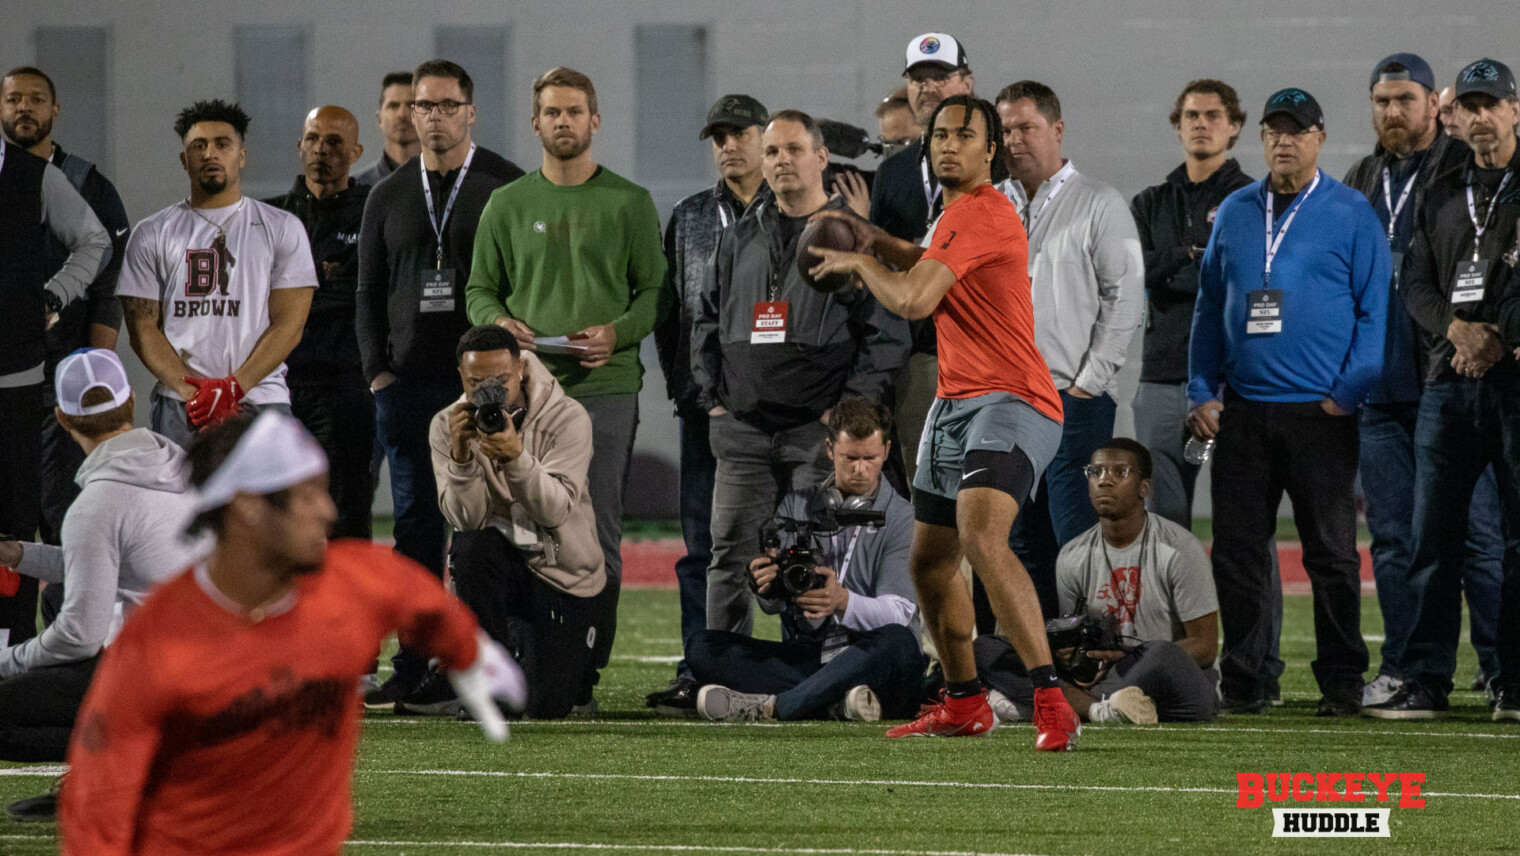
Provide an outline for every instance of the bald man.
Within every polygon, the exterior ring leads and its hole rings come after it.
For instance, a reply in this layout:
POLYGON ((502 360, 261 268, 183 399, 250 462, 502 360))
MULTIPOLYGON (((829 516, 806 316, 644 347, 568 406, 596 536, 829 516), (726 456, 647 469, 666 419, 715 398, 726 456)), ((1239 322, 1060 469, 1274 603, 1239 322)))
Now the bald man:
POLYGON ((288 193, 265 201, 297 216, 306 227, 319 282, 300 342, 287 360, 292 412, 318 440, 330 460, 330 492, 339 512, 332 537, 370 538, 373 489, 370 460, 374 439, 373 400, 362 374, 355 324, 355 298, 358 264, 358 239, 369 188, 350 178, 350 170, 362 155, 358 122, 351 112, 339 106, 322 106, 308 113, 298 145, 303 170, 288 193))
POLYGON ((1448 85, 1439 92, 1438 113, 1439 119, 1447 135, 1456 140, 1464 140, 1462 129, 1456 119, 1454 113, 1455 94, 1453 86, 1448 85))

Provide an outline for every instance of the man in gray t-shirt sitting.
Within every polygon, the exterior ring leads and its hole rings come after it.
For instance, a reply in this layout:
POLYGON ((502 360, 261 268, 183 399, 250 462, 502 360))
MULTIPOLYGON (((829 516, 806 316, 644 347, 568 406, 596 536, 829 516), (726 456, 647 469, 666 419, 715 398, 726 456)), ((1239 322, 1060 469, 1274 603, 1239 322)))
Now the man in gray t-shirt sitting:
MULTIPOLYGON (((1086 675, 1068 651, 1053 651, 1067 697, 1081 717, 1096 722, 1209 721, 1217 715, 1217 598, 1208 557, 1201 543, 1185 528, 1145 510, 1144 501, 1151 488, 1151 456, 1142 444, 1119 437, 1094 453, 1085 471, 1091 500, 1100 522, 1065 545, 1058 556, 1056 574, 1061 613, 1098 619, 1118 634, 1117 647, 1086 653, 1100 664, 1095 675, 1086 675)), ((993 707, 1001 719, 1025 719, 1033 707, 1030 685, 1010 645, 1000 637, 983 637, 975 642, 979 673, 994 688, 993 707)))

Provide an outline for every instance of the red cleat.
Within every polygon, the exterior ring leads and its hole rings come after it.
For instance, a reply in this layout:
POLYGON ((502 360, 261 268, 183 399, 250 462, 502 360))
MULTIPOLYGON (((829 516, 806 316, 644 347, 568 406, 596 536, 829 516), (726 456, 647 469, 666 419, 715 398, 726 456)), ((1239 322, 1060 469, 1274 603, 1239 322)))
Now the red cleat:
POLYGON ((1037 732, 1036 751, 1052 752, 1074 751, 1081 732, 1080 720, 1058 687, 1048 687, 1034 691, 1034 722, 1037 732))
POLYGON ((887 738, 910 737, 968 737, 989 735, 998 723, 984 693, 967 699, 946 699, 939 704, 928 706, 919 718, 912 722, 892 728, 886 734, 887 738), (952 703, 960 710, 951 711, 952 703))

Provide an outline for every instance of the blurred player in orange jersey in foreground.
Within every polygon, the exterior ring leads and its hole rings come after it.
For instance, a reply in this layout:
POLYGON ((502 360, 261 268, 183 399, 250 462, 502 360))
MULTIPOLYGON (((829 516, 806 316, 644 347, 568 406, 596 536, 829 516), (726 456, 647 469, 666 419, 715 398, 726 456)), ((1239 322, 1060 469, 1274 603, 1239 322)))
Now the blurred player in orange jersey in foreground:
POLYGON ((350 779, 359 728, 358 681, 391 631, 440 660, 467 706, 494 740, 504 739, 507 729, 492 698, 520 710, 527 694, 521 672, 500 647, 478 630, 474 616, 421 567, 369 542, 326 543, 336 510, 327 492, 327 463, 319 447, 294 418, 270 412, 253 421, 237 418, 201 434, 190 451, 191 483, 199 492, 193 528, 207 528, 218 538, 210 557, 163 586, 136 611, 102 661, 77 721, 61 796, 61 833, 63 854, 155 854, 338 854, 351 827, 350 779))

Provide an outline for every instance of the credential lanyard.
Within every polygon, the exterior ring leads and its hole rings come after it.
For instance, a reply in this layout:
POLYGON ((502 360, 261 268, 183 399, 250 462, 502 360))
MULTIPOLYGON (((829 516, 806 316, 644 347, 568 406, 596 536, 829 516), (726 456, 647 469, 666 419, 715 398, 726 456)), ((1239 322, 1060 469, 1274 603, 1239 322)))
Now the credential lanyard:
POLYGON ((1491 223, 1495 207, 1498 200, 1507 186, 1514 173, 1506 172, 1500 184, 1489 201, 1482 224, 1480 224, 1477 215, 1472 183, 1468 184, 1466 191, 1467 204, 1471 221, 1475 229, 1473 262, 1480 261, 1480 249, 1482 237, 1491 223))
POLYGON ((1392 201, 1391 186, 1391 170, 1385 165, 1383 171, 1383 194, 1385 206, 1389 213, 1389 221, 1387 229, 1388 239, 1391 245, 1394 239, 1396 224, 1410 196, 1419 174, 1417 169, 1405 185, 1396 204, 1392 201))
POLYGON ((436 264, 438 269, 442 269, 444 230, 476 151, 476 144, 472 142, 469 150, 451 190, 444 208, 441 220, 436 216, 433 198, 425 164, 419 159, 423 189, 428 210, 429 220, 437 239, 436 264))
POLYGON ((1274 239, 1273 234, 1274 208, 1274 195, 1268 182, 1266 189, 1265 218, 1266 248, 1264 276, 1264 287, 1269 283, 1272 266, 1276 255, 1298 212, 1320 182, 1320 174, 1317 170, 1314 180, 1288 211, 1283 222, 1274 239))
POLYGON ((920 162, 923 187, 928 209, 932 217, 935 203, 940 198, 941 188, 935 185, 931 178, 930 168, 926 151, 920 162))
POLYGON ((0 169, 2 171, 6 153, 6 144, 3 138, 0 138, 0 169))
POLYGON ((842 585, 853 556, 853 552, 856 547, 861 531, 865 526, 856 526, 848 545, 837 574, 837 581, 842 585))

